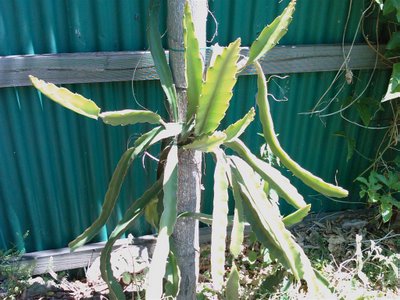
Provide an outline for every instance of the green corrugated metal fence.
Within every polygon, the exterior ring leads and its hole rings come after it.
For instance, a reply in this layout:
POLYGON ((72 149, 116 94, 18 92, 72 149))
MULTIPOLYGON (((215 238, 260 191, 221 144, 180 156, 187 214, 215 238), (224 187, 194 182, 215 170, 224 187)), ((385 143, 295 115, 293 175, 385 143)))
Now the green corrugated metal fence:
MULTIPOLYGON (((63 247, 93 221, 99 213, 108 181, 117 162, 130 140, 136 137, 147 127, 139 125, 123 128, 110 128, 92 120, 87 120, 64 109, 47 100, 31 87, 0 88, 0 249, 14 245, 29 251, 63 247), (26 231, 30 232, 26 240, 21 237, 26 231)), ((64 1, 42 0, 0 0, 0 55, 146 50, 145 21, 148 1, 136 0, 74 0, 64 1)), ((379 140, 378 132, 355 128, 339 117, 325 119, 326 125, 317 118, 298 114, 311 109, 336 75, 332 72, 290 75, 287 79, 272 79, 269 92, 279 98, 289 98, 287 102, 273 102, 272 107, 277 131, 282 144, 293 157, 305 167, 331 182, 337 181, 352 191, 351 201, 358 201, 356 185, 352 181, 368 164, 357 155, 346 163, 347 146, 344 140, 333 136, 336 131, 345 130, 356 139, 360 151, 367 156, 372 156, 374 146, 379 140)), ((209 45, 218 41, 222 46, 240 36, 247 47, 265 25, 282 10, 288 1, 262 0, 210 0, 210 10, 218 21, 217 31, 213 18, 208 18, 208 38, 211 42, 215 31, 217 35, 209 45)), ((350 1, 299 0, 294 22, 282 43, 287 45, 304 44, 338 44, 342 42, 343 30, 350 1)), ((162 92, 157 81, 67 85, 72 89, 94 100, 105 110, 128 108, 139 108, 139 104, 165 114, 162 92)), ((110 221, 110 228, 133 199, 141 194, 154 178, 157 163, 146 157, 136 162, 124 186, 117 212, 110 221)), ((225 125, 238 119, 255 103, 256 82, 253 76, 240 77, 225 125)), ((295 181, 316 211, 340 210, 351 206, 323 199, 295 181)), ((347 28, 345 42, 352 43, 364 5, 362 0, 354 0, 350 21, 347 28)), ((354 72, 354 84, 346 86, 340 97, 345 98, 364 88, 372 71, 354 72)), ((384 89, 389 75, 388 71, 376 71, 371 85, 364 95, 374 96, 384 89)), ((243 140, 250 143, 253 150, 257 152, 263 140, 255 134, 261 131, 260 124, 252 124, 243 140)), ((149 233, 149 227, 141 221, 133 230, 134 235, 149 233)), ((204 195, 204 211, 211 211, 212 191, 204 195)), ((342 77, 327 96, 332 98, 345 81, 342 77)), ((104 240, 109 232, 105 227, 97 239, 104 240)), ((207 165, 205 173, 211 176, 213 166, 207 165)), ((210 176, 204 184, 211 188, 210 176)), ((356 42, 363 42, 358 33, 356 42)), ((350 117, 358 118, 353 111, 350 117)))

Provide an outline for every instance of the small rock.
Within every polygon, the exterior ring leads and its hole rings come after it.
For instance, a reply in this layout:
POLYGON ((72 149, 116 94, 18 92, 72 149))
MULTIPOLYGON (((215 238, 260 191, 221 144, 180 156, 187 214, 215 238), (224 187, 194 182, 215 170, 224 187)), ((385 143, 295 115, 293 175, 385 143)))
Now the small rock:
POLYGON ((360 229, 366 226, 368 223, 367 221, 363 220, 353 219, 355 220, 349 220, 345 221, 342 225, 342 228, 345 230, 349 230, 353 228, 356 229, 360 229))
MULTIPOLYGON (((130 245, 124 245, 117 249, 112 252, 111 257, 111 263, 114 276, 119 280, 124 273, 136 274, 141 272, 149 266, 149 257, 148 252, 146 247, 141 247, 130 245)), ((88 269, 86 273, 87 281, 92 284, 96 284, 100 281, 102 282, 100 270, 100 258, 96 258, 93 263, 88 269)))
POLYGON ((342 246, 342 245, 346 243, 346 240, 341 236, 340 236, 333 235, 329 237, 328 242, 328 248, 331 253, 335 253, 340 250, 341 250, 342 246))
POLYGON ((25 292, 25 296, 29 299, 36 296, 45 295, 50 292, 54 292, 58 290, 59 288, 57 284, 52 280, 45 281, 42 277, 36 277, 28 279, 27 284, 28 286, 25 292))

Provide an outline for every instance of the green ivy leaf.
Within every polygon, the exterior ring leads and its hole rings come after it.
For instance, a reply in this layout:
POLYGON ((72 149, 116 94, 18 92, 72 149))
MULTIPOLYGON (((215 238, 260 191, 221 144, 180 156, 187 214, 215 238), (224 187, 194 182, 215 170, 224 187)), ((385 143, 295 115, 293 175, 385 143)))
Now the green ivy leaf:
POLYGON ((384 4, 383 11, 383 15, 388 15, 394 12, 396 16, 397 21, 400 22, 400 0, 386 0, 384 4))
POLYGON ((391 171, 387 173, 387 185, 390 189, 397 190, 398 190, 399 178, 399 174, 391 171))
POLYGON ((125 285, 129 285, 132 281, 132 277, 130 273, 128 272, 124 272, 122 275, 122 280, 125 285))
POLYGON ((367 190, 368 197, 368 201, 372 203, 377 203, 381 202, 381 198, 380 194, 376 192, 371 190, 367 190))
POLYGON ((377 179, 388 187, 389 187, 389 182, 388 180, 384 175, 380 174, 376 174, 376 177, 377 179))
POLYGON ((362 183, 367 186, 369 185, 367 184, 369 184, 367 179, 363 177, 358 177, 357 176, 356 181, 358 181, 362 183))
POLYGON ((369 186, 371 190, 372 189, 376 191, 382 188, 382 185, 379 184, 379 174, 375 171, 371 171, 371 172, 368 178, 369 182, 369 186))
POLYGON ((393 65, 393 69, 392 74, 390 79, 391 93, 395 93, 400 92, 400 63, 397 63, 393 65))
POLYGON ((393 33, 389 41, 386 46, 386 49, 389 50, 396 50, 400 48, 400 31, 399 33, 398 31, 393 33))
POLYGON ((355 106, 362 121, 365 126, 368 126, 375 115, 378 111, 382 110, 382 108, 379 100, 375 99, 371 97, 363 97, 365 98, 360 98, 357 102, 356 100, 355 106))
POLYGON ((400 202, 398 201, 392 197, 391 202, 391 204, 395 206, 399 209, 400 209, 400 202))
POLYGON ((349 161, 352 157, 354 154, 356 147, 356 141, 355 139, 350 137, 343 131, 339 131, 333 134, 336 136, 341 137, 345 139, 347 143, 347 155, 346 160, 349 161))
POLYGON ((386 93, 382 99, 381 102, 384 102, 392 100, 399 98, 400 98, 400 92, 392 92, 393 88, 392 77, 389 82, 388 88, 386 93))
POLYGON ((388 203, 381 203, 380 208, 380 210, 383 222, 387 222, 391 219, 392 215, 392 204, 388 203))
POLYGON ((360 192, 359 193, 360 198, 363 198, 366 194, 367 192, 365 188, 363 187, 362 187, 360 192))
POLYGON ((252 264, 253 264, 257 261, 258 255, 258 253, 254 251, 249 251, 247 255, 248 257, 249 262, 252 264))

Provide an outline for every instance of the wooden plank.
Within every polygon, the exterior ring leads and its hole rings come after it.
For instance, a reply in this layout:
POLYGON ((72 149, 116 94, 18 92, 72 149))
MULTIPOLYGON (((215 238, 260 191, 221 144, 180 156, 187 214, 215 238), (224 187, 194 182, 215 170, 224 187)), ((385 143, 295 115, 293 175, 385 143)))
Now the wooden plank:
MULTIPOLYGON (((72 253, 69 248, 64 248, 47 250, 28 253, 23 255, 20 262, 24 265, 33 266, 32 275, 43 274, 48 272, 51 270, 56 272, 66 270, 80 268, 85 268, 91 265, 94 260, 99 257, 102 250, 104 248, 105 242, 100 242, 86 245, 81 247, 72 253)), ((134 239, 134 247, 138 247, 140 249, 147 248, 151 249, 152 245, 155 244, 155 237, 151 235, 134 239)), ((129 244, 127 239, 119 239, 113 249, 129 244)))
MULTIPOLYGON (((31 85, 27 75, 34 75, 44 80, 58 84, 104 82, 154 80, 158 79, 150 53, 146 51, 139 51, 135 52, 104 52, 28 55, 0 56, 0 87, 27 86, 31 85)), ((260 60, 266 74, 282 74, 329 71, 339 70, 343 63, 343 54, 341 45, 300 45, 296 46, 280 46, 273 49, 260 60)), ((349 68, 353 70, 370 69, 374 68, 376 55, 367 45, 353 45, 349 61, 349 68)), ((240 75, 255 75, 255 70, 250 67, 243 71, 240 75)), ((247 56, 248 48, 242 48, 242 54, 247 56)), ((381 68, 387 67, 379 61, 376 67, 381 68)), ((210 55, 210 49, 207 49, 207 59, 210 55)), ((345 52, 349 51, 349 46, 345 46, 345 52)))
MULTIPOLYGON (((265 74, 282 74, 299 73, 316 72, 337 71, 344 66, 343 50, 341 46, 337 45, 309 45, 305 46, 286 46, 274 48, 261 59, 260 62, 265 74)), ((379 60, 376 60, 376 54, 368 45, 354 45, 351 49, 351 54, 348 60, 348 68, 352 70, 364 70, 373 69, 375 65, 379 69, 388 67, 379 60)), ((249 67, 244 72, 248 75, 252 75, 256 73, 254 67, 249 67)), ((350 46, 344 46, 344 53, 347 54, 350 50, 350 46)))
MULTIPOLYGON (((56 272, 71 269, 88 267, 100 254, 106 242, 100 242, 86 245, 78 249, 74 252, 70 252, 70 248, 65 248, 33 252, 24 254, 21 261, 25 265, 34 265, 33 271, 33 275, 47 273, 49 269, 56 272)), ((298 226, 311 226, 314 221, 333 220, 340 218, 358 219, 361 216, 371 216, 376 215, 377 211, 369 209, 359 209, 357 210, 352 210, 336 212, 313 214, 308 215, 303 221, 293 226, 294 229, 298 226)), ((130 247, 138 247, 140 251, 146 247, 150 256, 155 246, 156 238, 153 234, 145 236, 134 238, 130 247)), ((199 244, 203 245, 211 242, 211 227, 206 227, 199 230, 199 244)), ((128 239, 119 239, 113 248, 117 248, 129 244, 128 239)), ((246 236, 252 231, 250 226, 246 224, 245 231, 246 236)), ((232 229, 228 227, 228 232, 232 229)))
POLYGON ((99 52, 97 53, 78 53, 12 56, 0 57, 0 87, 15 86, 26 86, 31 85, 27 75, 33 75, 39 77, 44 80, 58 84, 77 83, 106 82, 127 81, 131 80, 134 74, 134 80, 147 80, 158 79, 152 58, 149 52, 99 52))
MULTIPOLYGON (((43 274, 51 270, 56 272, 65 270, 88 267, 100 254, 106 242, 100 242, 86 245, 78 249, 74 252, 71 252, 69 248, 64 248, 40 251, 27 253, 22 256, 21 263, 24 265, 32 265, 33 267, 32 275, 43 274)), ((128 239, 122 239, 118 240, 114 247, 114 249, 128 244, 132 247, 137 247, 141 250, 147 248, 149 255, 151 255, 155 246, 156 238, 153 234, 141 237, 133 238, 133 242, 129 244, 128 239)), ((199 243, 202 245, 211 242, 211 227, 206 227, 199 230, 199 243)), ((250 227, 246 226, 245 230, 248 234, 250 231, 250 227)))

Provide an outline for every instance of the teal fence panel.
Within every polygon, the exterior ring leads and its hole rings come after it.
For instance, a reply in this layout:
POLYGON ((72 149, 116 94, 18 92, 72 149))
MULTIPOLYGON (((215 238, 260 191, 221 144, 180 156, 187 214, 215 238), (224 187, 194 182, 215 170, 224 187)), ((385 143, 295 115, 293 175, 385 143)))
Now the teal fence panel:
MULTIPOLYGON (((82 117, 69 111, 46 99, 32 87, 6 88, 0 90, 0 132, 2 138, 0 168, 0 218, 3 247, 12 243, 20 246, 25 244, 29 250, 63 247, 89 225, 99 214, 104 195, 111 175, 120 157, 127 147, 151 126, 137 125, 126 127, 115 127, 107 126, 100 122, 82 117), (29 230, 29 236, 23 242, 22 235, 29 230)), ((112 217, 107 228, 103 229, 97 240, 104 240, 132 200, 141 195, 154 180, 157 164, 147 156, 137 160, 127 178, 122 191, 118 208, 112 217)), ((66 85, 71 89, 95 100, 98 105, 106 110, 115 110, 138 107, 132 96, 132 84, 123 82, 82 85, 66 85)), ((137 101, 151 110, 162 110, 162 93, 158 81, 135 82, 134 88, 137 101)), ((143 222, 139 222, 133 231, 136 236, 149 233, 149 227, 143 222)))
MULTIPOLYGON (((99 122, 85 119, 49 101, 31 87, 0 88, 0 248, 16 247, 30 251, 64 247, 98 216, 108 182, 120 156, 132 140, 151 127, 139 125, 122 128, 110 128, 99 122), (24 240, 23 235, 28 231, 30 235, 24 240)), ((64 1, 42 0, 0 0, 0 55, 146 50, 146 12, 149 1, 135 0, 74 0, 64 1)), ((351 191, 350 202, 358 202, 357 187, 352 181, 369 163, 357 155, 346 163, 347 147, 345 140, 334 136, 335 132, 343 130, 356 139, 359 152, 371 157, 382 133, 358 128, 337 116, 323 120, 298 113, 310 110, 335 77, 335 72, 319 73, 293 74, 284 79, 272 78, 269 92, 280 99, 287 98, 285 102, 272 102, 272 112, 281 143, 290 155, 308 169, 330 182, 337 181, 351 191)), ((262 0, 209 0, 210 11, 218 22, 217 30, 213 18, 208 18, 208 35, 209 45, 217 42, 224 45, 240 36, 247 47, 267 23, 280 13, 288 1, 262 0)), ((282 44, 341 44, 350 1, 299 0, 294 20, 282 44)), ((84 84, 67 85, 67 87, 96 101, 104 110, 146 107, 165 115, 162 91, 157 81, 84 84)), ((111 229, 131 201, 142 193, 155 177, 156 163, 146 155, 135 163, 124 186, 116 212, 96 240, 105 240, 111 229)), ((239 79, 228 115, 222 126, 238 119, 255 105, 256 81, 255 76, 244 76, 239 79)), ((330 100, 345 83, 340 99, 359 94, 366 86, 372 71, 354 72, 354 84, 347 85, 343 76, 326 97, 330 100)), ((355 205, 323 199, 293 179, 300 190, 313 205, 314 211, 329 211, 355 207, 355 205)), ((363 42, 358 26, 361 14, 365 7, 363 0, 354 0, 344 42, 363 42)), ((375 71, 371 86, 366 89, 365 96, 376 96, 385 89, 390 74, 386 71, 375 71)), ((254 152, 258 152, 263 140, 255 134, 262 131, 260 125, 254 122, 243 137, 254 152)), ((149 226, 142 220, 131 230, 135 236, 151 232, 149 226)), ((203 211, 210 212, 212 208, 212 190, 203 193, 203 211)), ((204 171, 208 176, 213 174, 213 164, 209 158, 204 171)), ((165 4, 160 31, 165 32, 165 4)), ((359 121, 355 111, 346 114, 350 119, 359 121)), ((206 187, 212 187, 211 176, 205 178, 206 187)), ((282 209, 287 212, 288 208, 283 205, 282 209)))

